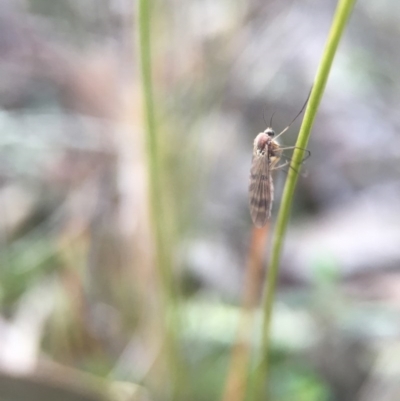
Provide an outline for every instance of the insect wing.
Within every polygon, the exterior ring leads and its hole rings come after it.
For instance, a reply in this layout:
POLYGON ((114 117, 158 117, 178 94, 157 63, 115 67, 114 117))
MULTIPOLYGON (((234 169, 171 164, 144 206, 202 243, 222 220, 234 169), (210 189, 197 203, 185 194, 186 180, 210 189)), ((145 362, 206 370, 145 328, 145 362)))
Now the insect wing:
POLYGON ((250 211, 253 222, 257 227, 263 227, 267 222, 270 217, 273 198, 273 185, 271 175, 269 162, 267 154, 262 155, 253 155, 252 164, 250 174, 249 197, 250 207, 250 211))

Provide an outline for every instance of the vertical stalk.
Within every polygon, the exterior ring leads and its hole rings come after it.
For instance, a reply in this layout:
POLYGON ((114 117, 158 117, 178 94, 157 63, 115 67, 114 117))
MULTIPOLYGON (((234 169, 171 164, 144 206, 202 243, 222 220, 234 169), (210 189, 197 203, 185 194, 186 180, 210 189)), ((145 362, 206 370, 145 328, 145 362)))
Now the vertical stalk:
POLYGON ((155 243, 156 263, 161 295, 161 307, 160 316, 163 320, 162 324, 165 338, 164 347, 166 358, 166 371, 170 376, 167 380, 170 385, 171 396, 174 401, 180 399, 183 379, 182 375, 183 371, 178 350, 178 340, 179 327, 177 293, 175 289, 172 274, 171 258, 164 216, 168 212, 164 210, 159 142, 155 110, 152 74, 151 43, 151 34, 152 0, 138 0, 138 33, 140 65, 142 84, 143 106, 148 159, 150 211, 155 243))
MULTIPOLYGON (((265 390, 263 384, 268 379, 270 330, 272 313, 283 242, 287 226, 298 175, 290 169, 285 185, 276 224, 268 273, 264 289, 263 314, 261 346, 261 360, 255 372, 251 399, 263 401, 268 400, 268 389, 265 390)), ((296 148, 293 155, 292 164, 297 170, 301 165, 304 153, 303 149, 307 147, 311 131, 322 96, 326 85, 335 54, 356 0, 339 0, 325 47, 319 66, 296 144, 296 148)))

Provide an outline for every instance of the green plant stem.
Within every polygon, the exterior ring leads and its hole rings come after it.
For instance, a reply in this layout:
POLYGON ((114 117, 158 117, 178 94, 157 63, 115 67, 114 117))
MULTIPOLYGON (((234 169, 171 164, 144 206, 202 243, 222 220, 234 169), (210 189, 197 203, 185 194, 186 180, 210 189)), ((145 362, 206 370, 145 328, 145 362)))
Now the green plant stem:
POLYGON ((168 384, 172 391, 172 396, 174 400, 180 399, 183 377, 183 371, 178 350, 178 335, 180 326, 178 315, 178 299, 173 280, 168 235, 164 218, 165 214, 163 196, 159 144, 155 111, 152 76, 151 43, 151 10, 153 0, 138 0, 138 36, 143 98, 144 105, 143 109, 145 122, 149 176, 150 210, 155 242, 156 263, 159 280, 158 280, 161 298, 160 302, 163 331, 165 337, 164 346, 166 353, 167 372, 170 376, 168 384))
MULTIPOLYGON (((298 178, 298 174, 290 169, 285 185, 278 215, 272 244, 272 248, 268 274, 265 284, 265 288, 263 306, 263 314, 261 348, 261 362, 255 374, 253 393, 256 398, 264 401, 268 398, 263 391, 263 384, 266 379, 268 380, 268 360, 271 320, 280 260, 284 237, 288 222, 295 189, 298 178)), ((335 54, 354 5, 356 0, 340 0, 337 7, 322 57, 319 66, 296 144, 296 149, 293 156, 292 164, 297 170, 301 165, 304 153, 303 149, 307 147, 311 131, 322 96, 324 91, 335 54)))

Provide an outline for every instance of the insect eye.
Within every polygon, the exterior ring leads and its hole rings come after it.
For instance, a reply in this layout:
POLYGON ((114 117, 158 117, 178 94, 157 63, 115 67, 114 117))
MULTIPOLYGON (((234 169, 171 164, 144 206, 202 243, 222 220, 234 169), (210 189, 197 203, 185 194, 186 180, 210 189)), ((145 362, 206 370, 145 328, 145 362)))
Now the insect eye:
POLYGON ((268 131, 268 135, 271 137, 274 137, 275 136, 275 132, 272 130, 270 131, 268 131))

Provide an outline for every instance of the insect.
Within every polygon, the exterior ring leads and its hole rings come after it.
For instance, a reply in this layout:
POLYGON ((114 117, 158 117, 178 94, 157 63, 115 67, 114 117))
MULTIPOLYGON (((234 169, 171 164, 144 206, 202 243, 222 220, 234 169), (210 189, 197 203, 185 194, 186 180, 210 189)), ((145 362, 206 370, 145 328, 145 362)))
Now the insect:
MULTIPOLYGON (((305 103, 300 111, 288 126, 276 136, 274 131, 271 127, 272 123, 272 115, 269 127, 263 132, 258 134, 254 141, 252 162, 250 172, 249 195, 250 212, 253 222, 256 227, 263 227, 267 222, 271 215, 273 201, 274 191, 272 176, 272 171, 289 165, 294 171, 297 171, 290 166, 290 159, 278 165, 279 161, 283 155, 283 150, 292 149, 296 147, 288 147, 282 148, 276 140, 280 136, 287 131, 292 124, 300 115, 303 111, 308 101, 310 94, 309 94, 305 103)), ((306 158, 310 156, 310 152, 306 149, 302 149, 309 153, 306 158)))

